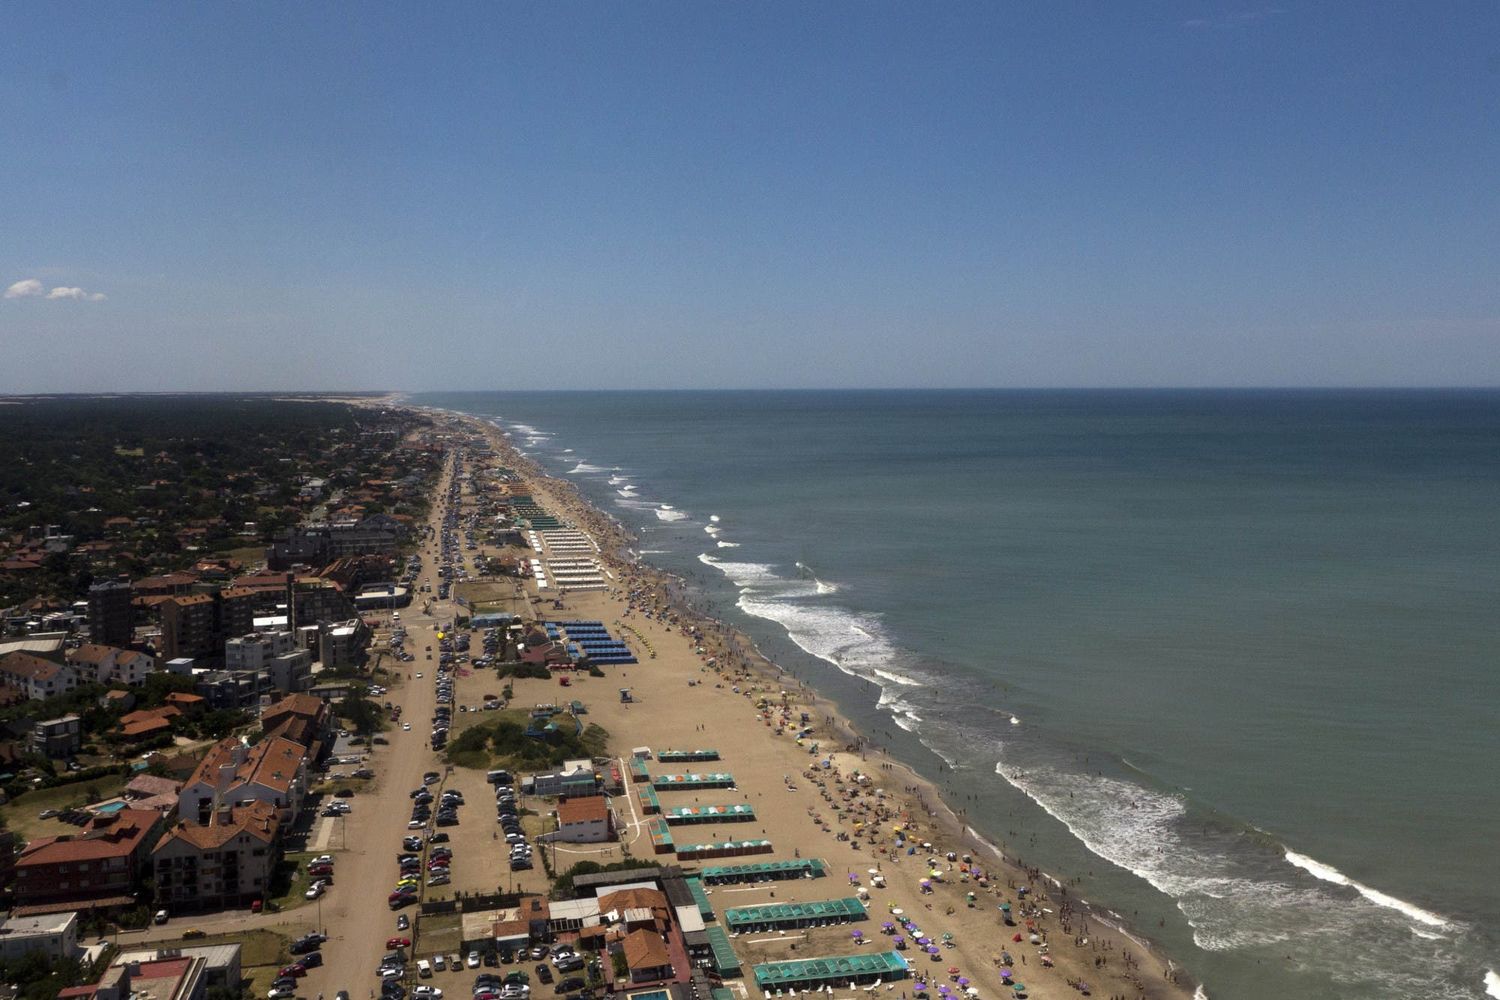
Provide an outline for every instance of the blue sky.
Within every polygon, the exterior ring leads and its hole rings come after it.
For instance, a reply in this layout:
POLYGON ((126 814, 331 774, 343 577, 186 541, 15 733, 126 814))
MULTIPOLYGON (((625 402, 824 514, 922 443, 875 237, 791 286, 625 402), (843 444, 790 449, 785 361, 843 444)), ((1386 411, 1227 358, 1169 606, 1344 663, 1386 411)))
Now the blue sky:
POLYGON ((1249 385, 1500 385, 1500 6, 1495 3, 1282 3, 814 4, 8 4, 0 13, 0 367, 0 391, 306 388, 1249 385))

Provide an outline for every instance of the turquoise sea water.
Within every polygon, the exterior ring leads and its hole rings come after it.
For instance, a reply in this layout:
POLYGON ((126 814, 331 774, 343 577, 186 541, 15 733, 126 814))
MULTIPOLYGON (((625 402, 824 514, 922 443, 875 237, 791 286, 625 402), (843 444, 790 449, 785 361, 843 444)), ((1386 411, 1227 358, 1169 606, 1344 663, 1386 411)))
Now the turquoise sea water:
POLYGON ((1480 392, 953 392, 466 393, 418 395, 413 401, 494 418, 522 449, 639 533, 642 558, 684 575, 702 605, 749 632, 771 656, 831 695, 871 735, 948 787, 976 828, 1031 863, 1082 882, 1075 891, 1156 940, 1220 998, 1479 998, 1500 990, 1500 710, 1500 394, 1480 392))

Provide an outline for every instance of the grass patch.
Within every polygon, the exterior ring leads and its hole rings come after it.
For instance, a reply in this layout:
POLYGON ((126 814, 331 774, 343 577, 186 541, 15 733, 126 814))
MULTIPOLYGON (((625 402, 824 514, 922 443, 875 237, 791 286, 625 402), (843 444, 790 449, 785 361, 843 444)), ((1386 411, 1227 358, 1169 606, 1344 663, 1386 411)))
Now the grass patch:
POLYGON ((182 940, 181 947, 200 947, 224 944, 239 944, 241 948, 241 964, 242 976, 252 997, 264 997, 280 969, 290 963, 289 937, 266 929, 255 929, 229 935, 219 935, 182 940))
POLYGON ((269 901, 272 908, 281 911, 291 910, 312 903, 304 895, 311 883, 306 870, 306 862, 317 855, 311 852, 295 852, 286 854, 273 874, 271 883, 269 901))
POLYGON ((416 920, 413 929, 419 933, 413 934, 413 954, 429 954, 439 952, 451 953, 459 950, 462 943, 461 913, 423 916, 416 920))
POLYGON ((54 819, 40 820, 37 815, 44 810, 78 808, 93 802, 116 797, 123 791, 126 781, 123 777, 113 776, 30 791, 0 808, 0 815, 6 827, 28 841, 40 836, 55 836, 80 833, 80 827, 54 819))
POLYGON ((545 740, 525 736, 529 714, 525 710, 510 709, 495 713, 460 713, 460 728, 450 741, 446 754, 447 760, 454 765, 472 768, 499 766, 523 770, 531 770, 560 765, 564 760, 603 755, 607 746, 608 732, 596 724, 589 724, 579 733, 573 733, 574 718, 566 713, 558 716, 559 730, 545 740))
POLYGON ((248 568, 253 567, 264 562, 266 549, 262 547, 242 547, 229 550, 222 554, 227 558, 238 560, 248 568))

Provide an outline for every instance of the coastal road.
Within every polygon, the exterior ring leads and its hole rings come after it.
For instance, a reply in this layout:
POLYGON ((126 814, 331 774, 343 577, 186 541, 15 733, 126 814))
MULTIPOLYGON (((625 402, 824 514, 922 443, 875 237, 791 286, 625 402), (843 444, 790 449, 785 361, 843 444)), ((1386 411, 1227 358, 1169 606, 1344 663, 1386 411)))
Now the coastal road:
MULTIPOLYGON (((386 899, 397 879, 396 858, 407 830, 411 804, 408 793, 422 783, 423 772, 442 769, 436 754, 426 747, 431 717, 436 706, 435 675, 438 659, 426 660, 428 646, 436 647, 436 619, 425 615, 404 620, 408 633, 406 648, 416 657, 411 663, 392 662, 389 668, 402 674, 402 682, 385 696, 403 708, 402 719, 413 724, 410 733, 396 726, 386 732, 390 746, 371 748, 377 776, 374 793, 352 798, 353 812, 346 820, 347 849, 334 853, 336 883, 321 901, 323 918, 330 940, 323 948, 325 963, 302 980, 298 996, 332 998, 337 991, 346 989, 354 1000, 378 990, 376 972, 388 938, 396 936, 397 912, 389 909, 386 899)), ((430 524, 440 532, 447 489, 453 474, 451 459, 437 486, 430 524)), ((416 585, 438 585, 436 560, 426 555, 416 585)), ((403 911, 416 925, 416 906, 403 911)), ((399 936, 413 937, 410 929, 399 936)))

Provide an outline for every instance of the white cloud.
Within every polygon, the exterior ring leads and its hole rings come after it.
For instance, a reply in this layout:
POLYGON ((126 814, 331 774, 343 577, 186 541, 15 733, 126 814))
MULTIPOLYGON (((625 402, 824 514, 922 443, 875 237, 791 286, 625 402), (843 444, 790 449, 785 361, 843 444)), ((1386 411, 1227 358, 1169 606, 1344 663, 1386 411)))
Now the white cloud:
POLYGON ((101 301, 106 298, 105 294, 96 292, 90 293, 79 287, 55 287, 45 296, 49 300, 72 299, 86 301, 101 301))
POLYGON ((57 286, 48 291, 39 279, 31 278, 15 282, 8 287, 3 294, 4 299, 15 299, 29 297, 39 297, 50 300, 104 301, 107 297, 104 293, 87 291, 77 286, 57 286))
POLYGON ((42 284, 38 279, 31 278, 18 281, 10 285, 4 292, 4 299, 12 299, 26 297, 41 296, 45 290, 42 284))

